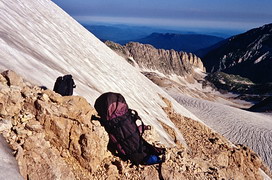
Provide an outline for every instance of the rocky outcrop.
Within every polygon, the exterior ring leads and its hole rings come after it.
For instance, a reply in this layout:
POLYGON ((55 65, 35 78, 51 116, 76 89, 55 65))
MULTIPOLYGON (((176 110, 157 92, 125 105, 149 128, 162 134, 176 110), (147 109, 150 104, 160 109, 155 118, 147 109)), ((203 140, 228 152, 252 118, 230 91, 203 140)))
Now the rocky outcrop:
POLYGON ((173 50, 157 49, 150 45, 146 44, 142 44, 134 42, 131 42, 123 46, 110 41, 105 41, 106 44, 120 55, 126 58, 132 64, 136 62, 139 67, 143 69, 155 70, 167 75, 175 74, 183 76, 190 75, 194 74, 193 68, 198 68, 204 71, 206 71, 200 58, 193 54, 192 53, 180 52, 173 50))
MULTIPOLYGON (((167 147, 167 161, 160 167, 155 165, 151 166, 133 166, 128 162, 121 161, 118 157, 114 157, 107 149, 108 136, 103 127, 101 127, 99 122, 90 120, 92 115, 96 113, 92 107, 84 98, 77 96, 67 96, 63 97, 50 90, 44 90, 36 86, 31 85, 11 71, 0 74, 0 121, 1 133, 4 137, 14 152, 19 166, 20 171, 24 179, 37 179, 41 180, 46 179, 159 179, 162 175, 164 179, 262 179, 260 172, 260 168, 266 170, 258 156, 250 149, 242 145, 234 146, 224 138, 207 127, 203 124, 175 113, 170 102, 166 99, 162 97, 167 106, 163 108, 169 117, 184 134, 189 147, 178 144, 174 147, 167 147), (12 76, 19 81, 16 82, 7 80, 12 76), (3 122, 7 126, 2 126, 3 122), (161 171, 157 170, 161 167, 161 171)), ((156 133, 154 129, 145 133, 145 139, 151 142, 155 142, 156 133)), ((164 129, 175 139, 175 131, 167 125, 161 122, 164 129)))
POLYGON ((76 96, 69 96, 63 97, 49 90, 42 90, 40 87, 30 86, 23 82, 21 78, 11 71, 2 73, 1 79, 7 78, 16 79, 18 81, 2 81, 0 95, 0 113, 1 119, 9 122, 10 126, 6 126, 0 130, 12 149, 14 150, 22 176, 26 179, 91 179, 92 173, 96 171, 103 159, 111 155, 107 150, 107 135, 98 122, 90 122, 91 116, 95 111, 84 98, 76 96))
POLYGON ((272 96, 268 97, 262 101, 261 101, 258 103, 249 108, 249 111, 258 112, 272 112, 272 96))
POLYGON ((208 72, 212 72, 221 71, 231 74, 239 75, 248 78, 257 83, 272 82, 272 70, 271 72, 272 64, 272 24, 268 24, 263 26, 238 35, 230 38, 222 43, 217 47, 206 54, 202 59, 205 66, 208 72))

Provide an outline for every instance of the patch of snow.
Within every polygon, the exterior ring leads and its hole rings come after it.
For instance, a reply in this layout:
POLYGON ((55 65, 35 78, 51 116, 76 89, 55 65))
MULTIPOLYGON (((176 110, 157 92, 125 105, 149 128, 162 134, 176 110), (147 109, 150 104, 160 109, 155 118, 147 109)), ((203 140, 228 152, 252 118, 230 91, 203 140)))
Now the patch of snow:
POLYGON ((223 79, 219 79, 219 82, 222 84, 226 84, 226 83, 223 79))
POLYGON ((250 81, 240 80, 234 79, 231 81, 238 83, 248 85, 254 85, 254 83, 250 81))
POLYGON ((204 78, 205 77, 207 76, 207 73, 202 70, 202 69, 195 67, 193 69, 195 73, 199 74, 200 76, 204 78))
POLYGON ((270 52, 267 52, 254 61, 254 64, 256 64, 262 61, 269 53, 270 52))
POLYGON ((259 169, 260 173, 263 178, 263 180, 271 180, 271 178, 261 169, 259 169))
POLYGON ((138 69, 140 69, 139 65, 137 63, 131 55, 130 57, 128 57, 129 60, 133 62, 133 66, 138 69))
POLYGON ((187 85, 188 83, 186 79, 184 79, 186 78, 175 74, 173 74, 168 76, 170 80, 174 81, 175 82, 179 83, 183 85, 187 85))
POLYGON ((154 73, 158 74, 160 77, 168 77, 166 75, 159 71, 155 69, 149 69, 145 67, 141 67, 140 70, 141 72, 154 73))
POLYGON ((214 89, 212 87, 208 86, 204 88, 203 87, 202 83, 196 81, 193 83, 188 82, 185 77, 183 77, 178 75, 172 74, 174 75, 169 76, 169 79, 173 81, 177 82, 177 83, 187 87, 188 89, 197 90, 203 92, 214 92, 214 89))
POLYGON ((11 150, 9 149, 7 144, 5 140, 1 134, 0 136, 0 179, 5 180, 3 179, 18 180, 23 180, 23 177, 20 175, 19 170, 17 166, 17 162, 15 158, 14 158, 11 150))

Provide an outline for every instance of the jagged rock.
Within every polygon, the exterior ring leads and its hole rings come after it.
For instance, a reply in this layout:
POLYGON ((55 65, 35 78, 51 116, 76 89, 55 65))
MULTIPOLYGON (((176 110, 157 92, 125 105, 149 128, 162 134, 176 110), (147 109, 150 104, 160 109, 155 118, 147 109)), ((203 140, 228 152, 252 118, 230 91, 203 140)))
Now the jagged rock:
MULTIPOLYGON (((107 150, 107 135, 99 123, 91 122, 91 116, 95 111, 83 97, 73 96, 62 97, 52 91, 48 90, 44 91, 37 87, 27 87, 23 84, 20 88, 10 87, 6 87, 5 90, 1 89, 0 97, 1 101, 1 112, 0 116, 6 119, 8 119, 5 124, 10 124, 6 127, 3 126, 3 131, 11 129, 11 133, 4 132, 6 138, 13 150, 17 151, 17 158, 21 174, 24 178, 37 179, 90 179, 90 173, 95 170, 102 160, 111 154, 107 150)), ((11 75, 16 77, 16 74, 11 75)))
MULTIPOLYGON (((129 161, 123 161, 119 158, 112 155, 107 149, 108 135, 98 121, 91 121, 91 116, 97 113, 84 98, 77 96, 67 96, 63 97, 50 90, 43 90, 34 86, 24 86, 17 89, 19 94, 26 94, 18 96, 14 91, 14 87, 6 87, 5 91, 1 91, 0 101, 5 107, 16 99, 20 104, 20 111, 16 108, 8 111, 1 111, 0 115, 9 124, 7 128, 3 128, 2 133, 9 145, 15 153, 22 176, 26 179, 98 179, 160 179, 161 175, 165 179, 263 179, 258 170, 261 168, 268 173, 258 156, 250 149, 242 145, 234 146, 223 137, 214 132, 203 124, 175 113, 169 101, 162 99, 169 105, 163 109, 184 135, 188 144, 188 148, 179 144, 175 147, 167 147, 167 161, 161 165, 161 171, 159 165, 132 167, 129 161)), ((153 144, 156 133, 154 130, 146 132, 144 136, 146 140, 153 144)), ((175 139, 175 132, 168 126, 161 122, 162 127, 175 139)))
POLYGON ((20 89, 13 87, 9 88, 5 87, 0 90, 0 99, 1 97, 0 106, 0 111, 1 115, 8 115, 13 116, 19 113, 22 108, 23 99, 21 98, 21 94, 20 89))
POLYGON ((19 76, 14 72, 10 70, 6 70, 8 71, 5 71, 1 73, 3 77, 7 80, 7 83, 10 87, 11 85, 18 86, 23 86, 24 82, 23 83, 23 78, 19 76))
POLYGON ((31 120, 30 122, 29 120, 25 127, 27 130, 31 130, 29 131, 36 133, 34 132, 38 133, 43 131, 43 127, 39 122, 35 120, 31 120))
POLYGON ((56 147, 52 146, 48 140, 46 140, 46 135, 43 133, 36 133, 35 136, 30 136, 32 137, 27 138, 23 146, 24 154, 21 158, 18 158, 19 166, 25 179, 27 177, 30 179, 75 179, 75 175, 73 173, 72 167, 68 166, 64 158, 60 158, 60 153, 56 147))
POLYGON ((105 44, 113 50, 117 52, 117 53, 125 58, 126 58, 130 57, 130 53, 128 49, 125 48, 125 46, 123 46, 117 43, 115 43, 111 41, 106 41, 105 44))
POLYGON ((118 169, 115 165, 111 164, 109 165, 108 165, 104 168, 106 168, 106 174, 107 174, 109 179, 118 179, 118 173, 119 175, 118 169))
POLYGON ((157 49, 150 45, 146 44, 142 44, 134 42, 131 42, 123 46, 116 43, 109 41, 104 42, 120 55, 124 57, 131 63, 134 65, 133 62, 134 60, 140 68, 152 70, 156 70, 164 74, 168 74, 169 75, 174 74, 183 76, 190 75, 194 75, 193 67, 199 68, 205 72, 205 69, 202 62, 200 58, 195 55, 191 53, 182 52, 178 52, 174 50, 157 49))
POLYGON ((0 78, 1 86, 6 85, 7 83, 7 81, 5 77, 1 74, 0 73, 0 78), (3 84, 4 85, 2 85, 2 84, 3 84))

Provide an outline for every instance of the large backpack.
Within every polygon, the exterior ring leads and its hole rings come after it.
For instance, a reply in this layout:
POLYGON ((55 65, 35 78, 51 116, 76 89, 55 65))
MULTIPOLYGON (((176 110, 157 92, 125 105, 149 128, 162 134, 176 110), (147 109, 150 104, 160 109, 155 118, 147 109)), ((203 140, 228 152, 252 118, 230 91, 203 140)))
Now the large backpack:
POLYGON ((69 96, 73 95, 73 88, 77 87, 76 86, 72 77, 72 75, 68 74, 70 75, 60 76, 58 77, 54 85, 53 91, 54 91, 62 95, 63 96, 69 96))
POLYGON ((127 104, 124 98, 121 94, 117 93, 108 92, 101 95, 96 101, 94 106, 100 117, 99 120, 101 124, 105 129, 109 135, 109 140, 108 149, 113 153, 118 156, 122 158, 131 160, 132 163, 136 165, 145 163, 149 156, 153 155, 157 156, 163 154, 165 150, 162 148, 158 148, 153 146, 144 140, 142 137, 144 130, 147 126, 144 125, 141 119, 136 111, 129 109, 127 104), (137 127, 136 120, 140 120, 141 124, 137 127))

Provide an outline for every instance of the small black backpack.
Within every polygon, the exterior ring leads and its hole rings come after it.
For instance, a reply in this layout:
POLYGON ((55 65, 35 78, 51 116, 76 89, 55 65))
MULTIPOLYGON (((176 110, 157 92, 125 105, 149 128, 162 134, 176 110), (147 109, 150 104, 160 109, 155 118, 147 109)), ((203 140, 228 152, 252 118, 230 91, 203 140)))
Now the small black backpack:
POLYGON ((127 104, 124 98, 121 94, 117 93, 108 92, 101 95, 95 102, 94 106, 100 118, 96 118, 92 117, 92 119, 96 119, 100 121, 101 125, 103 125, 109 136, 108 148, 113 154, 118 156, 125 160, 129 159, 132 163, 136 165, 143 164, 155 164, 163 161, 158 157, 155 162, 149 160, 151 156, 157 156, 161 155, 165 153, 165 149, 152 146, 142 138, 143 131, 151 126, 145 126, 135 110, 129 109, 127 104), (140 125, 135 124, 137 120, 140 120, 140 125))
POLYGON ((58 77, 54 85, 53 91, 55 91, 57 93, 61 94, 63 96, 69 96, 73 95, 73 88, 77 87, 76 86, 72 77, 72 75, 68 74, 70 75, 60 76, 58 77))

